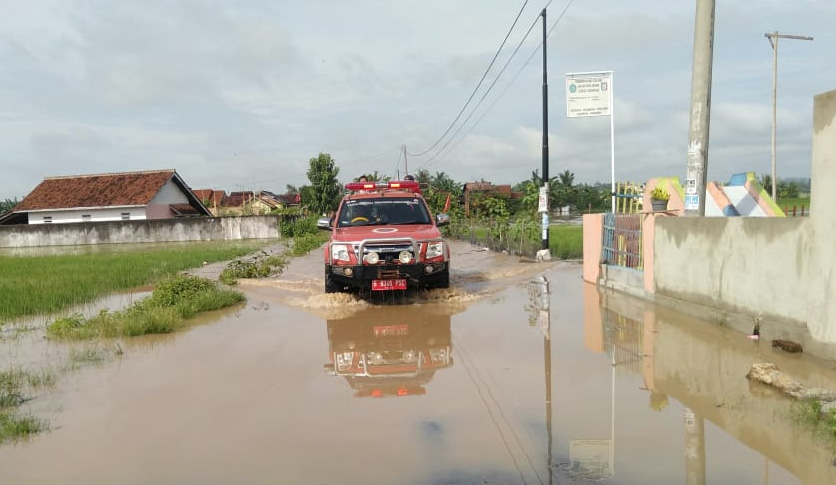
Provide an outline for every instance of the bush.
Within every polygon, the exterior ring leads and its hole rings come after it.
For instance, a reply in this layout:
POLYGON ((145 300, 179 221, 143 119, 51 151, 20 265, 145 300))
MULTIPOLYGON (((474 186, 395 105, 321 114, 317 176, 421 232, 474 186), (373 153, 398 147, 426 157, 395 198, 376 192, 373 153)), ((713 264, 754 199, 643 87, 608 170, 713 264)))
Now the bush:
POLYGON ((316 233, 318 229, 316 225, 317 218, 311 216, 305 217, 298 215, 294 216, 290 216, 282 217, 280 232, 283 237, 288 238, 298 237, 303 235, 316 233))
POLYGON ((176 275, 160 282, 149 297, 135 303, 123 311, 113 312, 104 309, 94 317, 87 319, 78 314, 56 319, 47 328, 47 333, 50 337, 76 340, 100 337, 130 337, 148 334, 169 333, 186 326, 184 320, 191 318, 201 312, 209 311, 231 306, 244 300, 244 296, 239 292, 219 288, 215 282, 198 277, 183 275, 176 275))

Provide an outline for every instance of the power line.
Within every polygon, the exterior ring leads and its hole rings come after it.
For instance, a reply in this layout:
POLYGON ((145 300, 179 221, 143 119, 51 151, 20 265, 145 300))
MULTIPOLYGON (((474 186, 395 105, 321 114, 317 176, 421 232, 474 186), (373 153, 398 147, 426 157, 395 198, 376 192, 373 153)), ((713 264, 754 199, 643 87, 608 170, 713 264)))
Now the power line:
MULTIPOLYGON (((477 103, 473 110, 452 136, 431 159, 421 166, 421 168, 428 166, 439 156, 467 123, 482 103, 517 53, 537 22, 536 20, 529 29, 499 73, 487 90, 477 103)), ((485 117, 516 81, 530 61, 539 51, 542 46, 542 41, 541 41, 503 90, 470 128, 445 154, 448 154, 456 149, 459 145, 481 122, 485 117)), ((551 27, 547 33, 547 37, 554 31, 574 1, 570 0, 569 1, 551 27)), ((546 8, 554 1, 550 0, 546 6, 546 8)))
POLYGON ((444 144, 424 165, 429 165, 434 161, 456 137, 468 122, 495 85, 507 67, 514 58, 522 45, 528 37, 537 23, 539 18, 539 16, 532 24, 502 68, 464 121, 460 124, 456 130, 444 144))
POLYGON ((446 136, 457 122, 469 104, 484 81, 488 73, 494 64, 511 34, 524 10, 529 1, 530 0, 525 0, 501 44, 497 50, 493 58, 486 69, 481 78, 466 102, 457 115, 442 135, 428 148, 418 153, 408 153, 412 156, 422 156, 437 146, 446 136))

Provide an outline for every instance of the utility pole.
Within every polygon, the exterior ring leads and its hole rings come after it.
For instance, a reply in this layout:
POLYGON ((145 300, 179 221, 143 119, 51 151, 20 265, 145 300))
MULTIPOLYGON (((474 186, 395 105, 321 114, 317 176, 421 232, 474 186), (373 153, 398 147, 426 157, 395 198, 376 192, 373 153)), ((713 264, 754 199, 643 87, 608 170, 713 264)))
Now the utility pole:
POLYGON ((543 38, 542 42, 543 52, 543 70, 542 93, 542 122, 543 126, 542 143, 542 166, 543 184, 541 196, 545 195, 545 209, 542 213, 542 250, 549 250, 549 208, 548 204, 549 166, 548 125, 548 93, 547 70, 547 15, 545 7, 541 13, 543 38))
POLYGON ((714 21, 715 15, 715 0, 696 0, 696 9, 694 47, 692 73, 691 99, 685 192, 685 216, 704 216, 706 191, 711 95, 714 21))
POLYGON ((776 196, 777 178, 776 164, 777 132, 777 73, 778 51, 778 40, 781 38, 799 40, 813 41, 813 37, 796 35, 780 34, 777 30, 771 33, 765 33, 764 36, 768 39, 773 50, 773 79, 772 102, 772 128, 771 151, 772 160, 771 161, 771 194, 773 201, 777 200, 776 196))
POLYGON ((408 169, 407 154, 406 146, 404 144, 403 146, 404 161, 405 169, 405 174, 408 175, 409 173, 408 169))

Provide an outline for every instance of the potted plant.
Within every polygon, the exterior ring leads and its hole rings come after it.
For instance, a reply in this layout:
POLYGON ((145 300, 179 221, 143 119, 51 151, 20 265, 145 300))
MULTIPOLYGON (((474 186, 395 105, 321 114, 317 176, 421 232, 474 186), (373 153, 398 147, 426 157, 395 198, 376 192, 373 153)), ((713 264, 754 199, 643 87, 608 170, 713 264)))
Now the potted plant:
POLYGON ((662 211, 666 210, 669 198, 669 193, 663 188, 657 185, 651 192, 650 196, 652 209, 654 211, 662 211))

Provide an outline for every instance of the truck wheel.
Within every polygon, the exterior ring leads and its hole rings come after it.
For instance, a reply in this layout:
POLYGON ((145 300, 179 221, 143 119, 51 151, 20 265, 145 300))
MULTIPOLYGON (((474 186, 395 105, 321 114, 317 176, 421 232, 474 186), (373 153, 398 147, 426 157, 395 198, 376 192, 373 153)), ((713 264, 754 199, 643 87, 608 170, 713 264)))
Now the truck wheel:
POLYGON ((333 281, 331 275, 328 273, 326 273, 324 279, 324 287, 325 293, 333 293, 340 292, 341 290, 338 284, 333 281))

